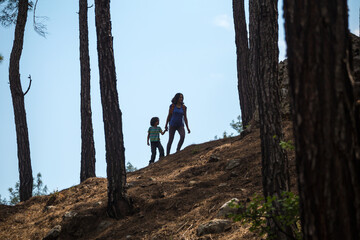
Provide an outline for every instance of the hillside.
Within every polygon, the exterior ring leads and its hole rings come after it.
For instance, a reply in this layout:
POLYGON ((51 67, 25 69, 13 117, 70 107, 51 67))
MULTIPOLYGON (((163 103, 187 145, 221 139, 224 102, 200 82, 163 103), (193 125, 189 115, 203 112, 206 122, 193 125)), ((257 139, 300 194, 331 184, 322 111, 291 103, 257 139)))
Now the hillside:
MULTIPOLYGON (((242 239, 259 239, 238 223, 231 223, 231 228, 222 233, 197 236, 197 229, 201 224, 205 224, 214 219, 222 218, 217 216, 219 210, 222 205, 234 197, 244 201, 252 197, 254 193, 261 193, 262 189, 261 166, 261 153, 259 133, 259 129, 254 129, 246 135, 218 140, 196 145, 192 145, 177 153, 164 158, 152 165, 128 174, 128 194, 133 200, 135 208, 134 214, 122 220, 115 220, 108 218, 106 214, 107 194, 107 180, 103 178, 92 178, 78 185, 47 196, 34 197, 27 201, 14 206, 8 206, 0 205, 0 239, 43 239, 53 228, 61 230, 58 238, 50 237, 46 239, 82 239, 86 240, 119 239, 217 239, 221 240, 242 239)), ((294 191, 294 157, 292 152, 289 157, 292 171, 292 187, 294 191)), ((291 128, 291 122, 284 122, 286 138, 290 140, 291 128)))
MULTIPOLYGON (((14 206, 0 205, 0 240, 9 240, 24 239, 28 240, 47 239, 72 240, 70 239, 97 240, 136 239, 154 240, 171 239, 176 240, 185 239, 212 240, 259 239, 245 227, 237 223, 232 223, 227 231, 214 234, 197 235, 197 230, 200 226, 220 217, 218 215, 220 207, 229 200, 236 197, 241 201, 247 201, 256 193, 262 193, 261 156, 259 129, 253 129, 245 135, 189 146, 177 153, 164 158, 152 165, 128 174, 128 194, 133 200, 135 209, 134 214, 118 221, 108 218, 106 214, 107 194, 107 180, 103 178, 92 178, 78 185, 47 196, 34 197, 27 201, 14 206), (48 232, 59 233, 58 237, 48 234, 48 232)), ((279 75, 281 80, 282 106, 282 114, 287 120, 291 114, 288 93, 287 61, 282 61, 279 66, 279 75)), ((354 78, 360 82, 360 38, 352 34, 353 52, 354 78)), ((289 157, 292 184, 292 190, 296 192, 294 153, 290 152, 289 157)), ((292 130, 291 122, 287 121, 284 125, 285 140, 291 140, 292 130)))

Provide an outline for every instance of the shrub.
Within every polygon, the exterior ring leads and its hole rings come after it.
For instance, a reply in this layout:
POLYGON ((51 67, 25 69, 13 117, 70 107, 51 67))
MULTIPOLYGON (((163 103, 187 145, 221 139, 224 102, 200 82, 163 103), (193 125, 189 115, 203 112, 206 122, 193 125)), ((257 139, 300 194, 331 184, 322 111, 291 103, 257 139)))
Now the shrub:
POLYGON ((126 168, 126 172, 133 172, 139 169, 137 169, 137 168, 133 166, 130 162, 127 162, 126 168))
MULTIPOLYGON (((20 181, 16 182, 14 188, 10 187, 8 190, 10 194, 9 199, 9 201, 6 200, 6 198, 1 199, 1 194, 0 197, 0 203, 2 204, 15 205, 20 202, 19 188, 20 184, 19 182, 20 181)), ((48 191, 48 189, 46 185, 44 187, 41 177, 42 177, 41 173, 38 173, 37 176, 36 181, 34 178, 33 189, 33 196, 37 196, 46 195, 48 191)))
MULTIPOLYGON (((292 239, 302 239, 301 226, 300 228, 299 205, 299 197, 291 192, 283 192, 281 198, 279 199, 275 196, 266 198, 266 202, 264 197, 256 195, 254 196, 252 201, 244 205, 240 205, 232 204, 231 207, 241 208, 242 210, 240 214, 229 216, 235 221, 239 221, 243 224, 249 224, 250 226, 249 231, 257 233, 261 237, 267 236, 269 240, 274 235, 273 231, 267 223, 267 219, 271 218, 278 223, 278 227, 283 226, 290 227, 293 232, 292 239), (275 205, 281 206, 282 215, 274 215, 275 211, 275 205)), ((285 232, 285 229, 279 229, 280 231, 285 232)))

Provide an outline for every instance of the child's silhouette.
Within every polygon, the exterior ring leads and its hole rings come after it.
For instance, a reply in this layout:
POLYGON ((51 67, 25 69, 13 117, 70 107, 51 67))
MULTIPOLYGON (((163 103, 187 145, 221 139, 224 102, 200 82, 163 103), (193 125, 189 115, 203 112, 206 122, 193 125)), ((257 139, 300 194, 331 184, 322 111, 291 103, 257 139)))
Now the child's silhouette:
POLYGON ((162 145, 160 141, 160 137, 159 133, 163 134, 162 135, 168 130, 162 131, 161 127, 158 127, 160 121, 158 117, 153 117, 150 122, 151 127, 150 125, 148 132, 147 141, 147 145, 150 145, 149 140, 151 143, 151 158, 149 162, 149 165, 153 163, 154 163, 156 155, 156 148, 160 149, 159 150, 160 155, 159 159, 163 157, 164 155, 164 150, 162 145))

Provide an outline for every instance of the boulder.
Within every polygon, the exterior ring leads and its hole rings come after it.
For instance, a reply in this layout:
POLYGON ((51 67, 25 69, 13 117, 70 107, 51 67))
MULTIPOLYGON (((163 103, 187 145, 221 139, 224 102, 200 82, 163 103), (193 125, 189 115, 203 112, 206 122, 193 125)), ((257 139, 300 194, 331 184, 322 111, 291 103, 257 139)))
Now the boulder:
POLYGON ((225 168, 225 170, 230 170, 235 168, 241 164, 241 159, 232 159, 234 160, 230 160, 227 164, 225 168))
POLYGON ((225 232, 231 228, 231 221, 229 220, 217 219, 215 219, 205 224, 201 224, 197 229, 197 236, 202 236, 208 234, 213 234, 225 232))
POLYGON ((217 215, 217 217, 229 217, 230 215, 237 214, 239 209, 231 204, 238 205, 239 205, 239 199, 235 198, 233 198, 221 206, 217 215))
POLYGON ((43 239, 44 240, 53 240, 57 239, 60 234, 62 227, 61 229, 61 225, 57 225, 52 229, 51 229, 43 239))

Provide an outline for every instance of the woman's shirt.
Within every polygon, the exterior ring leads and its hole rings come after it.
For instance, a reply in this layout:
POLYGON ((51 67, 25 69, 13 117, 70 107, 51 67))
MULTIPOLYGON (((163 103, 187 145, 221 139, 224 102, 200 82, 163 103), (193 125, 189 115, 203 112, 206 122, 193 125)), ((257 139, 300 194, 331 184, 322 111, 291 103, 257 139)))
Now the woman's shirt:
MULTIPOLYGON (((176 105, 175 105, 170 121, 170 126, 176 127, 183 126, 184 126, 183 120, 184 112, 182 105, 179 109, 176 105)), ((170 107, 171 109, 171 104, 170 107)))

